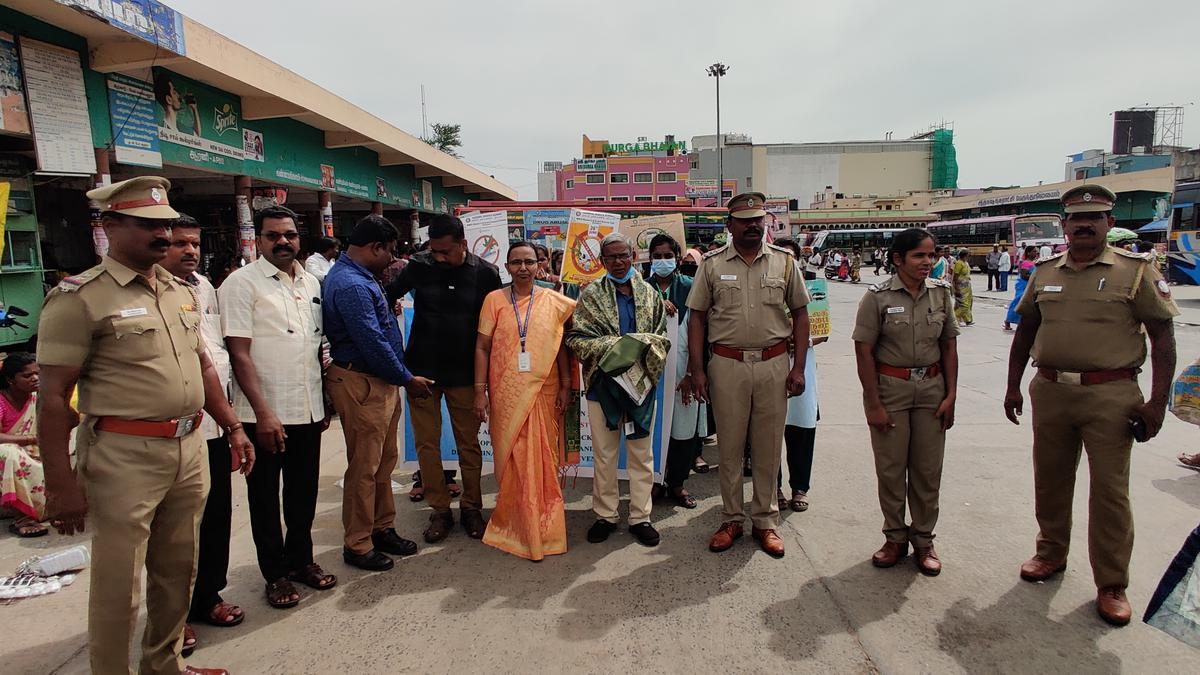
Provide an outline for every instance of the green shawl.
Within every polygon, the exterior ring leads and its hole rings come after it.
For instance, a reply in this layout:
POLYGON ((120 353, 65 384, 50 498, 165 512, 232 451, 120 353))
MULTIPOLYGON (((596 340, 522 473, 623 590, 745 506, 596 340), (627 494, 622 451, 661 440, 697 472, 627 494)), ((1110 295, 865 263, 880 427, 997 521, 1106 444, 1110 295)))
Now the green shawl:
MULTIPOLYGON (((620 323, 615 296, 616 284, 606 276, 586 286, 580 294, 572 320, 572 326, 566 333, 564 341, 583 364, 583 386, 588 388, 601 363, 621 340, 620 323)), ((634 275, 631 281, 635 306, 636 331, 626 336, 646 345, 641 365, 652 382, 657 383, 664 367, 670 344, 666 334, 666 315, 660 294, 640 276, 634 275)))

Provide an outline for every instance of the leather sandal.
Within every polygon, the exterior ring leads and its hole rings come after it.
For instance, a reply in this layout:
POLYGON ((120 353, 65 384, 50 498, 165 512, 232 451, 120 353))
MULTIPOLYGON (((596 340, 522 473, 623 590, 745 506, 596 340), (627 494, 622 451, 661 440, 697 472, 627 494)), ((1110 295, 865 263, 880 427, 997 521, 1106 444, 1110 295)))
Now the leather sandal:
POLYGON ((806 493, 797 491, 793 493, 789 505, 792 511, 799 512, 807 511, 809 505, 806 498, 806 493))
POLYGON ((327 574, 316 562, 307 565, 302 569, 293 571, 289 575, 289 580, 300 583, 316 590, 327 590, 332 588, 337 585, 337 577, 331 574, 327 574))
POLYGON ((281 578, 266 585, 266 597, 269 604, 276 609, 284 609, 294 607, 299 603, 300 597, 298 592, 294 585, 286 578, 281 578), (291 596, 295 596, 293 600, 291 596))
POLYGON ((688 509, 693 509, 697 507, 697 501, 685 488, 681 487, 676 489, 670 489, 670 498, 680 507, 688 509))
POLYGON ((198 643, 197 635, 190 623, 185 623, 183 634, 183 641, 181 649, 181 655, 185 658, 189 657, 194 651, 198 643))
POLYGON ((201 617, 206 624, 217 627, 232 627, 241 624, 245 618, 243 610, 238 606, 222 601, 214 606, 201 617), (233 617, 227 620, 226 617, 233 617))

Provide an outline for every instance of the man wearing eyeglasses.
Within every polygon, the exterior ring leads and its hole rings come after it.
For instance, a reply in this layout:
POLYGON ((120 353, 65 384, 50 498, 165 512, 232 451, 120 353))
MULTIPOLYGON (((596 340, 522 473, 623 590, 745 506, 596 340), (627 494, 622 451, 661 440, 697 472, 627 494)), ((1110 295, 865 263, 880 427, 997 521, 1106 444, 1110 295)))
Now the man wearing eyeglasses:
POLYGON ((250 517, 260 570, 266 582, 266 600, 275 608, 295 607, 301 597, 292 582, 299 582, 318 590, 332 589, 337 580, 314 562, 311 532, 318 486, 321 435, 329 423, 323 396, 321 352, 323 338, 320 282, 297 261, 300 245, 295 212, 279 205, 259 211, 254 218, 259 259, 233 272, 218 289, 223 329, 234 373, 233 405, 261 460, 247 480, 250 517), (285 537, 280 524, 280 476, 283 480, 282 513, 287 532, 285 537))

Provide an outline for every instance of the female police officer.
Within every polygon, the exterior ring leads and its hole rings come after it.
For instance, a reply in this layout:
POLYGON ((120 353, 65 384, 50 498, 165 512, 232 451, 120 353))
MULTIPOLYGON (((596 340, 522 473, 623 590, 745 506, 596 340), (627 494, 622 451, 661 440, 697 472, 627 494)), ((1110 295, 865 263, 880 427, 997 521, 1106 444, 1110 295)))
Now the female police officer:
POLYGON ((947 282, 929 277, 935 258, 935 238, 924 229, 912 228, 895 235, 888 255, 896 270, 895 276, 870 288, 860 302, 853 335, 867 421, 870 427, 877 475, 880 506, 884 516, 885 545, 871 557, 876 567, 890 567, 907 554, 909 542, 914 546, 916 566, 924 574, 935 577, 942 568, 933 546, 946 431, 953 425, 958 365, 952 289, 947 282), (912 524, 905 523, 906 497, 912 524))

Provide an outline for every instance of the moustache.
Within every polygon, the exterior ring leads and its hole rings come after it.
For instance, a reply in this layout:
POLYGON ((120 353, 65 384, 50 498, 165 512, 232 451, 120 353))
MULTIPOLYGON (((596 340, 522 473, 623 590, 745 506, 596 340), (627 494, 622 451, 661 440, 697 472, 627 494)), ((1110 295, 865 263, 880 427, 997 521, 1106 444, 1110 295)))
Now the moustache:
POLYGON ((1093 228, 1080 228, 1075 230, 1074 234, 1079 235, 1079 234, 1094 235, 1097 233, 1093 228))
POLYGON ((744 234, 761 234, 762 230, 759 228, 747 228, 744 232, 744 234))
POLYGON ((185 255, 180 259, 184 262, 197 262, 198 258, 194 256, 185 255))
POLYGON ((284 246, 276 246, 273 250, 273 252, 278 253, 290 252, 294 252, 290 246, 284 246))

